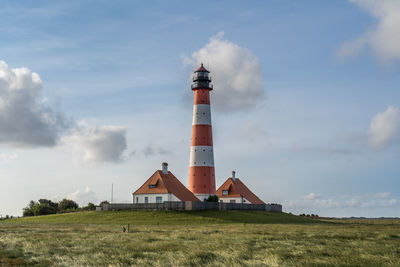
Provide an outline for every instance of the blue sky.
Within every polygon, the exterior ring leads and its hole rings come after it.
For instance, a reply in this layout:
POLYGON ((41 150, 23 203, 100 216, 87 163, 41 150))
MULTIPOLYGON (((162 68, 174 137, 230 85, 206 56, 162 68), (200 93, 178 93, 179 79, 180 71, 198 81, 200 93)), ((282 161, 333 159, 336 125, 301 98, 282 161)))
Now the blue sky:
POLYGON ((116 201, 130 201, 132 192, 167 160, 171 171, 187 185, 192 111, 192 95, 189 77, 201 60, 211 69, 215 88, 212 94, 213 123, 217 185, 221 184, 234 169, 245 183, 266 202, 282 202, 285 211, 296 213, 316 213, 326 216, 400 216, 400 89, 400 17, 398 1, 351 0, 338 1, 201 1, 85 1, 2 1, 0 8, 0 59, 5 62, 0 69, 0 108, 3 114, 0 120, 0 214, 21 214, 22 209, 31 199, 50 198, 58 200, 68 196, 83 204, 109 199, 112 182, 116 201))

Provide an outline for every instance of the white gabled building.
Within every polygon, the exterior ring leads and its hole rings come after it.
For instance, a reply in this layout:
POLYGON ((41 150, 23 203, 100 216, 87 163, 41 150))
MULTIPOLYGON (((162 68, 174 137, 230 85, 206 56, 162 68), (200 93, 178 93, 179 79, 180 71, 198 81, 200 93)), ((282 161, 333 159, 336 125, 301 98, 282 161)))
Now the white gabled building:
POLYGON ((228 203, 233 203, 256 204, 266 204, 262 200, 255 195, 241 180, 235 177, 235 171, 232 172, 232 177, 228 178, 218 189, 216 193, 218 196, 221 202, 228 203))
POLYGON ((162 163, 162 170, 158 170, 137 190, 133 194, 133 204, 146 203, 162 203, 166 201, 199 201, 199 199, 180 182, 168 169, 168 163, 162 163))

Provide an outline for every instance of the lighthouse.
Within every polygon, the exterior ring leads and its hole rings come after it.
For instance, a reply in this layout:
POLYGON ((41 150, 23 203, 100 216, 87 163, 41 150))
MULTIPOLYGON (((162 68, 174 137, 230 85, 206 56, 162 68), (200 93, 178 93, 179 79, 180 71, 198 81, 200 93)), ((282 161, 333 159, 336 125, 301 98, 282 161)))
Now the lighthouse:
POLYGON ((194 73, 192 88, 194 92, 193 121, 192 119, 192 133, 190 153, 189 175, 188 188, 194 194, 201 200, 207 199, 211 195, 216 195, 214 163, 211 116, 210 101, 210 92, 213 88, 209 74, 209 72, 202 64, 194 73))

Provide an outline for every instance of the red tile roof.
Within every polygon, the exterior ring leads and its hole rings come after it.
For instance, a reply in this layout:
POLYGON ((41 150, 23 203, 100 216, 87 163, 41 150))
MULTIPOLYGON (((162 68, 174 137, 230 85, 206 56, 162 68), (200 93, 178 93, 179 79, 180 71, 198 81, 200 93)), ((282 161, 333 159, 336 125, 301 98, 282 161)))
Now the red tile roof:
POLYGON ((266 204, 260 199, 252 192, 247 187, 240 179, 236 178, 234 182, 232 178, 228 178, 218 189, 216 193, 217 194, 219 198, 227 198, 238 197, 242 197, 249 201, 250 203, 255 204, 266 204), (228 190, 228 195, 222 195, 222 190, 228 190))
POLYGON ((182 201, 201 201, 197 197, 182 184, 169 170, 167 174, 163 174, 161 170, 157 170, 140 188, 132 194, 164 194, 171 193, 175 195, 179 199, 182 201), (155 188, 150 188, 149 185, 155 185, 155 188))

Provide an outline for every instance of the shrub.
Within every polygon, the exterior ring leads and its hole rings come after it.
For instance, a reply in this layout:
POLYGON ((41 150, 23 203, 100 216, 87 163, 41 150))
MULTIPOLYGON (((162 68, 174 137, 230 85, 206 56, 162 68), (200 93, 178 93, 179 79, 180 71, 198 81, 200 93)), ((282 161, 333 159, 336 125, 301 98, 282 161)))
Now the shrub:
POLYGON ((210 195, 206 201, 209 202, 218 202, 219 198, 217 195, 210 195))

